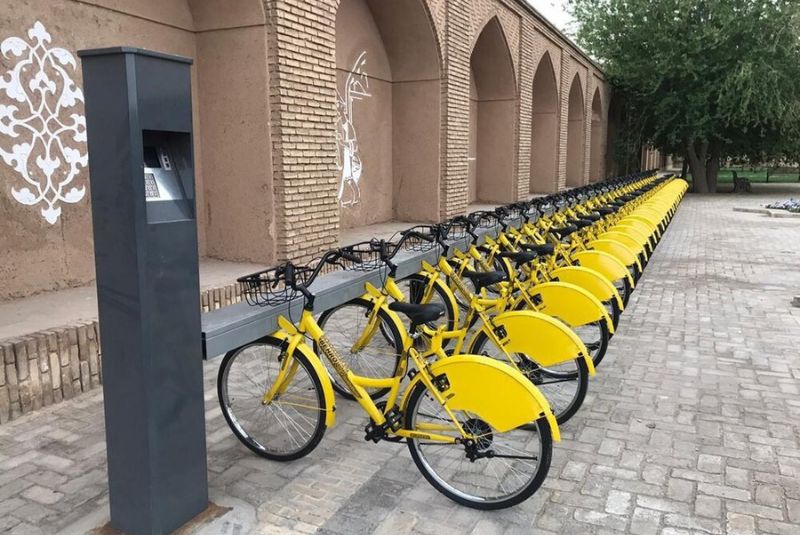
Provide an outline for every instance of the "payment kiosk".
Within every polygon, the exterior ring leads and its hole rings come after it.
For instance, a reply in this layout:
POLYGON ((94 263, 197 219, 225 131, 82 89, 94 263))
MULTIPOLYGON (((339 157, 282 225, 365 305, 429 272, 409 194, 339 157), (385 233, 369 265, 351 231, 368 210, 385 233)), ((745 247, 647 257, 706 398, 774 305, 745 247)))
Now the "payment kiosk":
POLYGON ((124 47, 81 51, 86 110, 98 302, 100 326, 110 500, 111 527, 132 535, 158 535, 170 533, 204 510, 208 504, 202 368, 196 209, 192 146, 191 59, 138 49, 124 47))

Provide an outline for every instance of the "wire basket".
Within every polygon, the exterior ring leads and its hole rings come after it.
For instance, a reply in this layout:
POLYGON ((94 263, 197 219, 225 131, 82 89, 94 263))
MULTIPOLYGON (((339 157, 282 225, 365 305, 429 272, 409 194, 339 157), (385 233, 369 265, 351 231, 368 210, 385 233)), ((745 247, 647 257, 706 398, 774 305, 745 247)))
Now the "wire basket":
POLYGON ((341 251, 347 253, 360 260, 356 262, 352 259, 341 257, 334 263, 340 268, 347 271, 359 271, 366 272, 376 270, 385 266, 382 256, 382 250, 385 246, 385 243, 376 239, 342 247, 341 251))
POLYGON ((528 203, 525 210, 525 216, 529 221, 533 222, 537 221, 541 214, 539 208, 533 203, 528 203))
POLYGON ((479 212, 477 213, 473 213, 471 218, 476 228, 485 229, 493 229, 500 225, 500 218, 496 214, 489 212, 479 212))
MULTIPOLYGON (((403 236, 399 244, 403 250, 418 252, 427 252, 439 246, 437 239, 438 229, 431 225, 418 225, 401 232, 403 236)), ((397 244, 389 243, 389 250, 397 250, 397 244)))
POLYGON ((308 277, 312 273, 312 269, 304 266, 298 267, 292 266, 288 270, 288 264, 244 276, 237 279, 242 295, 248 304, 252 306, 277 306, 288 302, 294 299, 298 293, 292 283, 304 284, 308 277), (293 281, 287 279, 287 272, 292 272, 293 281))
POLYGON ((528 205, 521 203, 511 205, 504 207, 506 214, 505 219, 508 220, 522 219, 527 217, 528 205))
POLYGON ((469 235, 470 228, 469 227, 469 222, 464 219, 458 218, 449 221, 448 223, 443 224, 440 228, 442 238, 453 241, 457 240, 464 239, 469 235))

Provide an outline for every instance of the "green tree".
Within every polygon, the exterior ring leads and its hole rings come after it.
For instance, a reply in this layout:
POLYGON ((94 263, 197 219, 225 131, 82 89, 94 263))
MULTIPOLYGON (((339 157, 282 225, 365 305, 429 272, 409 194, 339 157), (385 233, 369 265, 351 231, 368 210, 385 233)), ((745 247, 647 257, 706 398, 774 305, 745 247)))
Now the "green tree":
POLYGON ((579 21, 578 41, 601 62, 619 98, 623 98, 626 106, 626 128, 638 133, 644 141, 673 152, 684 154, 688 160, 696 192, 715 192, 720 164, 728 157, 758 158, 792 150, 800 144, 800 0, 570 0, 574 16, 579 21))

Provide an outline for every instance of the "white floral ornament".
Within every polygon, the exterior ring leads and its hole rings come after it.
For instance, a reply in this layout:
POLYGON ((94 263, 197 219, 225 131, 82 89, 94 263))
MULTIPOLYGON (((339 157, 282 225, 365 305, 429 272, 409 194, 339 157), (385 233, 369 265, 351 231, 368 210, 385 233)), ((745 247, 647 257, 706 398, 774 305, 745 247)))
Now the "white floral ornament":
POLYGON ((86 133, 84 115, 70 110, 84 101, 83 93, 67 72, 76 70, 76 60, 70 52, 62 48, 47 48, 53 38, 38 20, 27 33, 29 42, 17 37, 6 38, 0 45, 0 52, 6 58, 21 58, 0 79, 0 99, 5 93, 6 101, 0 100, 0 158, 23 178, 25 183, 20 189, 12 187, 11 194, 21 204, 32 206, 44 203, 40 213, 48 223, 55 224, 61 214, 60 202, 77 203, 86 195, 85 186, 70 185, 88 161, 85 151, 86 133), (2 140, 13 140, 9 151, 4 148, 2 140))

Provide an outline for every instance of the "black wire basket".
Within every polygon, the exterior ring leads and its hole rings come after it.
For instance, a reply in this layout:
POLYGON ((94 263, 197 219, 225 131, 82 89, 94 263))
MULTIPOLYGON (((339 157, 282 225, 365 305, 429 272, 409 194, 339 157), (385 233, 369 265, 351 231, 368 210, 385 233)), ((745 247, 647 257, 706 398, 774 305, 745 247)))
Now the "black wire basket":
POLYGON ((526 206, 524 218, 525 217, 529 220, 527 221, 533 222, 537 221, 541 214, 541 213, 537 206, 533 203, 528 203, 526 206))
POLYGON ((505 212, 504 216, 507 221, 514 220, 524 219, 527 215, 528 205, 518 204, 510 205, 504 208, 505 212))
MULTIPOLYGON (((437 239, 438 229, 431 225, 418 225, 401 232, 403 238, 399 243, 401 249, 409 251, 420 252, 426 252, 436 248, 439 246, 437 239)), ((389 250, 395 250, 398 244, 389 243, 389 250)))
POLYGON ((500 225, 500 217, 494 213, 490 212, 478 212, 472 214, 471 218, 474 224, 475 228, 484 229, 493 229, 500 225))
POLYGON ((314 269, 305 266, 295 267, 288 271, 287 266, 279 266, 241 277, 237 279, 242 295, 247 303, 253 306, 275 306, 290 302, 300 293, 293 287, 292 281, 287 280, 287 274, 290 270, 295 283, 304 284, 314 269))
POLYGON ((470 229, 469 221, 459 218, 450 221, 441 227, 442 236, 444 239, 453 241, 456 240, 464 239, 468 236, 470 229))
POLYGON ((381 253, 385 243, 379 240, 372 240, 341 247, 342 251, 354 257, 349 259, 342 257, 336 260, 335 264, 342 270, 367 272, 379 269, 385 266, 381 253), (357 257, 358 262, 354 261, 357 257))

